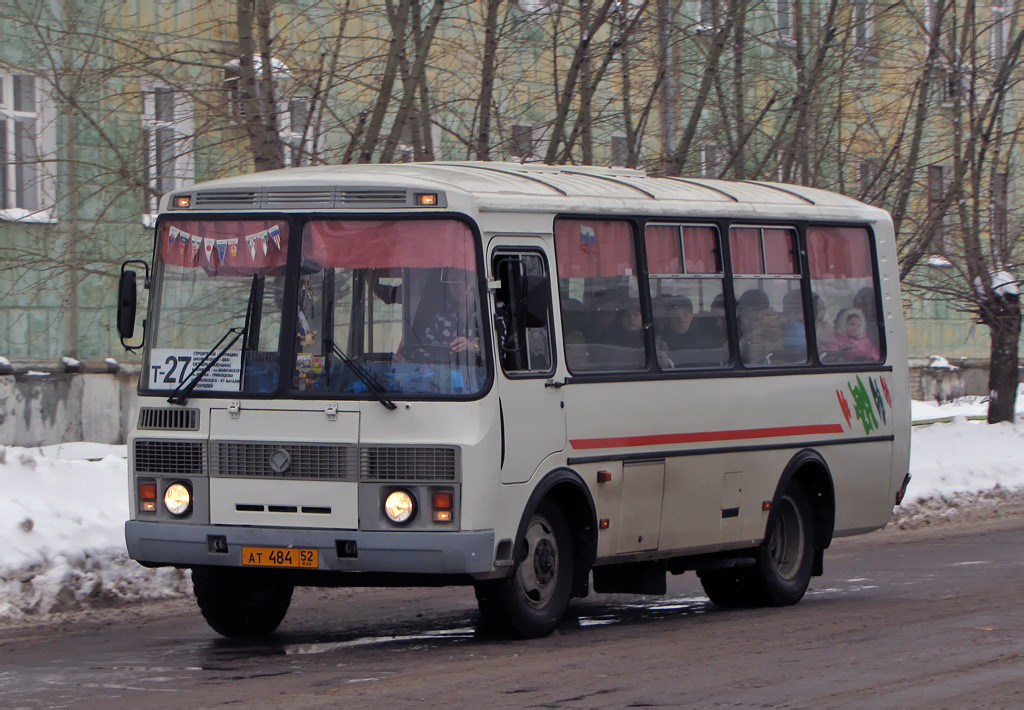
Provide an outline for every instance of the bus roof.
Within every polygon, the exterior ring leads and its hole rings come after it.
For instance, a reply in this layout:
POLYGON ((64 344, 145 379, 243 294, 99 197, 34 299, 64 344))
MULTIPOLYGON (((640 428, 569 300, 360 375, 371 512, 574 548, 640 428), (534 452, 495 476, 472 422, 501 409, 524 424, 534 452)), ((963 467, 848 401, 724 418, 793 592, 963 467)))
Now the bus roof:
POLYGON ((406 190, 437 191, 450 197, 459 192, 473 199, 480 210, 493 209, 550 210, 563 211, 570 200, 578 209, 590 204, 645 211, 659 204, 658 213, 667 208, 746 212, 754 206, 773 211, 854 212, 863 218, 876 209, 841 194, 804 186, 760 181, 732 181, 700 178, 653 176, 639 170, 585 166, 555 166, 531 163, 479 162, 437 162, 424 163, 360 164, 290 168, 216 180, 176 191, 173 196, 193 194, 192 209, 309 209, 392 208, 408 206, 406 190))

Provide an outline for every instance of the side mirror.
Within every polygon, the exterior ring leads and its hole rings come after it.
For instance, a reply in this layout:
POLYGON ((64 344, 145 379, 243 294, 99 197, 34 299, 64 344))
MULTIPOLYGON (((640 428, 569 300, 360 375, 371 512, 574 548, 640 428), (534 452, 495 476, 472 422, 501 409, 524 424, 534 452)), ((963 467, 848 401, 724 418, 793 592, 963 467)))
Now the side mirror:
POLYGON ((134 336, 137 307, 137 275, 135 271, 125 268, 130 264, 141 264, 145 269, 145 288, 149 287, 149 267, 144 261, 130 260, 122 264, 118 288, 118 297, 116 321, 118 333, 123 347, 129 351, 134 351, 142 347, 145 339, 145 322, 143 326, 143 341, 136 345, 129 345, 126 341, 134 336))

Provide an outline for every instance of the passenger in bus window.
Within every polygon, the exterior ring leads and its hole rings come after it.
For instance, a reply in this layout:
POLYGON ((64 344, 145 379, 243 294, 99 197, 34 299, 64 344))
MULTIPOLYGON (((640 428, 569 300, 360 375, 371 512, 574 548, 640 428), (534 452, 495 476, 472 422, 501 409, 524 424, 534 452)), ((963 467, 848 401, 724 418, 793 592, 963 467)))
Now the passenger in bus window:
POLYGON ((877 348, 866 335, 864 315, 859 308, 852 307, 841 310, 835 321, 835 333, 826 350, 827 360, 831 362, 855 362, 876 361, 880 359, 879 352, 877 348))
POLYGON ((692 301, 687 296, 678 296, 669 299, 665 299, 663 327, 659 329, 659 335, 670 351, 703 347, 693 326, 694 320, 692 301))
POLYGON ((804 309, 801 290, 797 289, 786 292, 782 299, 783 307, 782 342, 785 351, 792 356, 804 357, 806 353, 806 328, 804 318, 804 309))
POLYGON ((782 330, 779 315, 770 309, 767 295, 758 289, 748 289, 737 301, 737 316, 740 333, 740 354, 745 365, 771 365, 773 356, 782 351, 782 330))
POLYGON ((867 286, 858 290, 853 299, 853 306, 859 309, 864 315, 865 320, 864 324, 866 337, 870 340, 877 349, 879 345, 879 330, 876 315, 876 311, 874 291, 872 287, 867 286))

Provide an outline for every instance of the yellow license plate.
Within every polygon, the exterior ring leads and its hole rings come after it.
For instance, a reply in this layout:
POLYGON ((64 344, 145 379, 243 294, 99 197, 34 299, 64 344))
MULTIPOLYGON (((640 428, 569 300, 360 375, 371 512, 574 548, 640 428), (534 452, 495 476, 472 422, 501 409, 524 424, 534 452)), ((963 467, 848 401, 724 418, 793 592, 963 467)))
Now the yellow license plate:
POLYGON ((243 566, 302 568, 318 569, 318 550, 314 549, 260 547, 248 547, 242 546, 241 562, 243 566))

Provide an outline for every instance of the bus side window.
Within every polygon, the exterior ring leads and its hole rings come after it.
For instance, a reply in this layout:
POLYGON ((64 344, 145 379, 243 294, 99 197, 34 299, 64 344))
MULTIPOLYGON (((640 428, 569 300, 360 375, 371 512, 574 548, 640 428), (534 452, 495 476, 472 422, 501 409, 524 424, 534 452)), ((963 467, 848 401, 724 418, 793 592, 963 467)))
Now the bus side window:
POLYGON ((549 374, 553 367, 551 327, 550 285, 545 263, 540 254, 533 252, 515 253, 502 253, 495 256, 494 271, 501 285, 495 294, 495 340, 500 364, 505 372, 549 374))
POLYGON ((739 337, 739 354, 743 364, 752 367, 788 366, 808 363, 807 330, 804 314, 796 231, 788 228, 744 226, 730 229, 730 247, 739 337))
POLYGON ((653 307, 655 341, 659 365, 663 370, 673 370, 727 366, 731 361, 724 306, 723 277, 717 228, 709 225, 648 224, 645 231, 645 242, 653 307))
POLYGON ((876 296, 877 290, 871 259, 870 238, 867 229, 860 227, 828 227, 810 226, 807 232, 808 252, 812 290, 816 308, 820 310, 815 319, 815 329, 819 355, 823 364, 881 362, 884 342, 876 296))
POLYGON ((578 373, 630 371, 645 369, 647 360, 644 344, 644 325, 641 313, 633 233, 630 224, 624 220, 559 219, 555 225, 555 238, 566 363, 570 372, 578 373))

